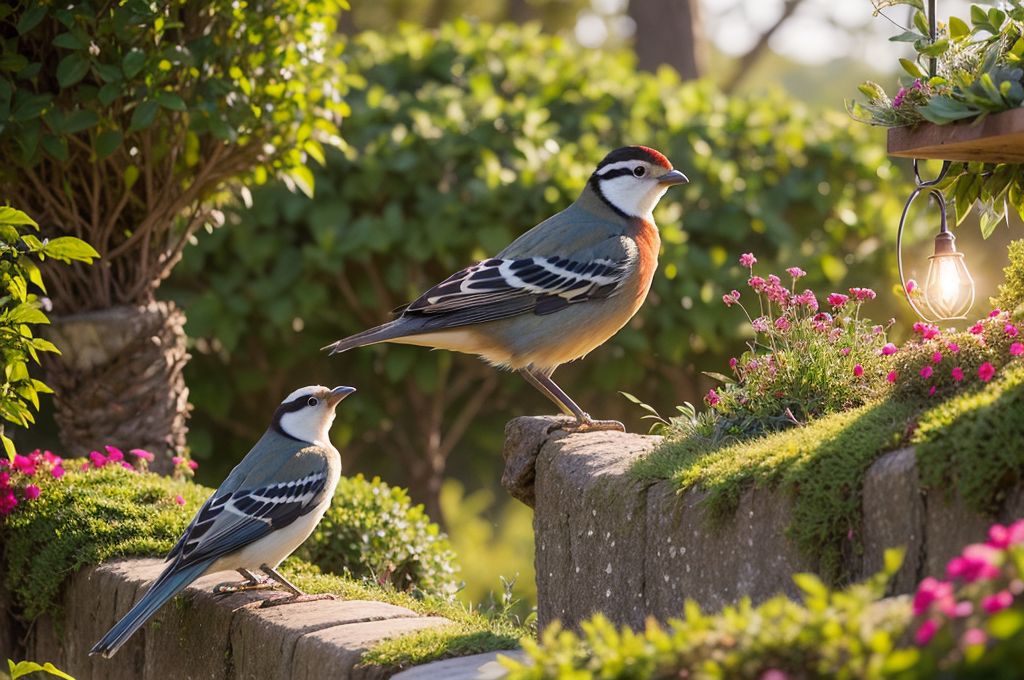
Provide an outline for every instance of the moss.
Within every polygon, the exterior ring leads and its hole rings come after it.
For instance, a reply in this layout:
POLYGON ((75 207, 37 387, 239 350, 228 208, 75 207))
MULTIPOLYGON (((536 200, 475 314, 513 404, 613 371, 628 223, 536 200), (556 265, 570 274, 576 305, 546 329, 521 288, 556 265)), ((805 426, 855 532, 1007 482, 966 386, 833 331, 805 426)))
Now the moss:
POLYGON ((1004 373, 980 390, 958 395, 925 412, 920 418, 914 440, 922 486, 929 490, 956 491, 968 507, 980 513, 996 513, 1001 506, 1007 489, 1020 483, 1024 477, 1024 448, 1020 444, 1024 439, 1024 366, 1014 362, 1004 373))

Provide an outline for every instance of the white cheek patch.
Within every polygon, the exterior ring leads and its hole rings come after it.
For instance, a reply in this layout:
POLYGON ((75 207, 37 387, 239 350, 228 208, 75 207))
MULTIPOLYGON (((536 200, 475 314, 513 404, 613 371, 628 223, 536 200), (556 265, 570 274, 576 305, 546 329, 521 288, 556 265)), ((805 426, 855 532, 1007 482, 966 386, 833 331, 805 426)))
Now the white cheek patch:
POLYGON ((328 434, 335 417, 334 409, 328 409, 319 405, 314 407, 307 406, 297 411, 285 413, 281 416, 280 427, 285 433, 294 438, 308 443, 327 443, 329 439, 328 434))
POLYGON ((644 219, 649 222, 653 222, 652 210, 668 188, 655 182, 644 181, 630 176, 623 176, 600 181, 600 188, 606 199, 614 206, 627 215, 644 219))

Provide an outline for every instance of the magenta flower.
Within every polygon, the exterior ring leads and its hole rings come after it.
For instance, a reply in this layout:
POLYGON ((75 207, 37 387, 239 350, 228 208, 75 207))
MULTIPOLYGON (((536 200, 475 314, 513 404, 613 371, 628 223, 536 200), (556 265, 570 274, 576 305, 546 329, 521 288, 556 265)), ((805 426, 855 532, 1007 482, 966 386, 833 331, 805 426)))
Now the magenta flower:
POLYGON ((923 623, 916 632, 915 639, 916 643, 920 646, 927 645, 934 636, 939 627, 939 623, 934 620, 928 620, 923 623))
POLYGON ((866 288, 849 288, 850 292, 856 301, 861 302, 873 299, 876 297, 876 293, 872 289, 866 288))
POLYGON ((900 108, 902 102, 908 91, 906 88, 901 86, 899 90, 895 96, 892 103, 894 108, 900 108))
POLYGON ((37 498, 40 494, 40 488, 36 485, 29 485, 24 488, 24 496, 26 500, 33 500, 37 498))
POLYGON ((936 386, 932 385, 934 386, 931 386, 928 392, 929 395, 934 395, 936 391, 936 386))
POLYGON ((183 457, 179 456, 176 456, 172 458, 172 463, 177 466, 185 462, 187 460, 183 457))
POLYGON ((150 461, 154 461, 154 455, 146 450, 135 448, 137 449, 131 449, 129 453, 134 455, 143 460, 150 461))
POLYGON ((185 499, 179 493, 175 498, 175 502, 180 505, 185 505, 185 499))
POLYGON ((753 320, 752 323, 752 327, 755 332, 759 332, 763 333, 768 331, 768 325, 766 317, 760 317, 753 320))
POLYGON ((926 379, 930 378, 933 374, 933 369, 930 365, 926 365, 920 370, 920 374, 922 378, 926 379))
POLYGON ((813 292, 809 290, 805 290, 804 292, 796 295, 792 298, 793 305, 803 305, 813 312, 817 311, 819 307, 818 302, 813 292))
POLYGON ((1018 336, 1019 332, 1016 326, 1010 323, 1007 323, 1004 328, 1006 335, 1013 337, 1018 336))
POLYGON ((994 318, 1000 315, 1002 311, 998 308, 996 308, 989 312, 988 317, 990 318, 994 318))
POLYGON ((952 583, 945 581, 939 581, 932 577, 927 577, 919 584, 913 600, 913 612, 915 616, 920 615, 927 611, 933 602, 948 602, 953 600, 953 588, 952 583))
POLYGON ((887 374, 887 381, 890 383, 894 383, 897 379, 897 374, 895 370, 891 371, 887 374))
POLYGON ((96 451, 94 451, 89 454, 89 458, 93 465, 98 468, 102 468, 109 462, 108 458, 96 451))
POLYGON ((19 454, 16 454, 14 458, 13 467, 28 476, 33 476, 35 472, 35 465, 30 458, 19 454))
POLYGON ((785 270, 793 277, 794 281, 806 275, 805 271, 798 267, 792 267, 785 270))
POLYGON ((911 279, 906 282, 906 290, 908 294, 913 293, 918 287, 918 285, 914 279, 911 279))
POLYGON ((962 637, 962 643, 966 646, 970 646, 983 645, 987 643, 988 638, 986 633, 980 629, 976 628, 966 630, 962 637))
POLYGON ((862 366, 863 365, 858 364, 854 366, 853 370, 853 374, 855 377, 859 377, 863 375, 864 370, 862 366))
POLYGON ((52 464, 56 466, 60 466, 63 462, 62 458, 53 454, 49 451, 46 451, 42 454, 45 461, 52 464))
POLYGON ((736 357, 732 357, 729 361, 730 368, 735 372, 739 363, 737 358, 736 357))
POLYGON ((838 309, 845 305, 848 301, 849 297, 845 295, 837 293, 833 293, 828 296, 827 300, 829 304, 838 309))
POLYGON ((947 347, 951 353, 957 353, 961 350, 960 349, 959 345, 951 342, 947 344, 947 347))
POLYGON ((51 473, 53 477, 58 479, 64 476, 65 472, 64 468, 60 465, 57 465, 52 468, 51 473))
POLYGON ((741 256, 739 261, 741 265, 748 268, 752 267, 757 261, 753 253, 746 253, 741 256))
POLYGON ((193 460, 189 459, 191 460, 188 460, 188 465, 190 469, 195 470, 198 468, 199 464, 197 461, 193 460))
POLYGON ((989 538, 988 545, 998 549, 1004 549, 1012 545, 1024 543, 1024 520, 1019 520, 1007 527, 997 524, 991 526, 989 532, 989 538))
POLYGON ((988 381, 994 376, 995 370, 993 366, 990 362, 985 362, 980 366, 978 370, 978 374, 979 378, 983 381, 988 381))
POLYGON ((782 331, 787 331, 790 327, 790 323, 786 317, 779 317, 774 324, 776 328, 782 331))
POLYGON ((935 363, 939 363, 943 360, 943 356, 940 351, 936 351, 933 355, 931 360, 935 363))
POLYGON ((958 578, 967 583, 973 583, 979 580, 987 580, 998 576, 1000 572, 995 563, 1000 555, 998 550, 983 544, 972 544, 965 547, 961 555, 952 559, 947 565, 947 578, 951 579, 958 578))
POLYGON ((723 296, 723 301, 726 305, 731 307, 733 304, 737 303, 740 297, 740 293, 734 289, 732 292, 723 296))
POLYGON ((930 324, 918 322, 913 325, 913 329, 922 335, 923 339, 927 340, 940 337, 941 333, 937 326, 930 324))
POLYGON ((897 353, 898 349, 896 345, 892 343, 886 343, 881 349, 881 354, 888 356, 897 353))
POLYGON ((844 356, 848 356, 851 350, 851 348, 847 346, 848 347, 843 347, 841 350, 841 354, 844 356))
POLYGON ((958 381, 963 380, 964 376, 964 372, 960 366, 953 368, 951 373, 954 380, 958 381))
POLYGON ((989 614, 993 614, 1009 607, 1013 604, 1013 596, 1009 590, 1003 590, 987 597, 982 600, 982 608, 989 614))
POLYGON ((969 328, 968 331, 972 334, 976 335, 980 335, 984 333, 984 329, 982 323, 978 322, 969 328))
POLYGON ((87 471, 89 468, 89 464, 90 463, 86 462, 80 466, 80 471, 87 471))
POLYGON ((705 397, 705 401, 707 402, 709 406, 713 408, 720 402, 720 398, 714 389, 710 389, 705 397))
POLYGON ((13 491, 9 491, 5 494, 0 494, 0 515, 5 515, 10 513, 18 503, 13 491))

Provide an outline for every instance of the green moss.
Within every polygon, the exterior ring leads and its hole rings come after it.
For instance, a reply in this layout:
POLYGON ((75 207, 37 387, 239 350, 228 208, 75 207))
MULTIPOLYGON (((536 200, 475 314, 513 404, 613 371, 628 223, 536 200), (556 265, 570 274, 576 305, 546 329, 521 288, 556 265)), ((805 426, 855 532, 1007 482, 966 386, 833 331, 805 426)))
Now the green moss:
POLYGON ((958 395, 925 412, 920 418, 914 439, 922 487, 932 491, 957 492, 968 507, 980 513, 996 513, 1001 506, 1007 489, 1020 483, 1024 477, 1024 393, 1024 367, 1016 362, 981 390, 958 395))

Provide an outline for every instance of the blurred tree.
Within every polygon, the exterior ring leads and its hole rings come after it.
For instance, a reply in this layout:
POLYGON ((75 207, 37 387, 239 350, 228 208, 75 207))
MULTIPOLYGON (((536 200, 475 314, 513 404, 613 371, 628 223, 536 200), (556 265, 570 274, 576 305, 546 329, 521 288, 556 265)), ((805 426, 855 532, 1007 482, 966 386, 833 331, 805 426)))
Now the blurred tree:
POLYGON ((167 460, 185 444, 187 393, 181 372, 187 359, 181 311, 154 298, 154 290, 171 271, 198 226, 223 219, 210 197, 232 179, 263 181, 276 172, 310 192, 313 183, 305 153, 322 159, 321 144, 313 138, 336 134, 335 114, 345 113, 340 98, 344 83, 339 41, 328 41, 341 5, 335 0, 308 3, 285 0, 195 3, 182 0, 112 2, 97 0, 59 4, 24 1, 0 4, 0 156, 0 196, 14 200, 40 222, 42 236, 69 234, 87 240, 101 255, 97 265, 54 268, 48 273, 56 318, 49 334, 65 357, 46 361, 47 382, 56 389, 57 422, 69 455, 80 455, 105 444, 152 449, 167 460))
POLYGON ((547 33, 570 30, 574 27, 578 13, 590 5, 590 0, 381 0, 371 3, 354 3, 351 9, 341 19, 340 30, 347 35, 354 35, 369 30, 392 34, 402 23, 410 23, 429 28, 435 28, 446 22, 464 18, 476 21, 494 22, 509 21, 520 24, 533 21, 539 22, 547 33))
POLYGON ((769 41, 793 15, 804 0, 785 0, 780 13, 776 20, 765 30, 759 36, 752 47, 738 58, 732 74, 722 85, 722 91, 727 92, 733 92, 740 83, 749 73, 751 69, 769 50, 769 41))
MULTIPOLYGON (((693 362, 717 370, 750 332, 741 314, 722 305, 721 296, 747 278, 736 260, 741 252, 808 271, 807 286, 882 286, 893 266, 891 240, 908 187, 866 128, 838 112, 812 112, 774 92, 745 98, 723 96, 705 82, 682 83, 672 69, 637 74, 631 53, 587 50, 531 26, 472 24, 462 20, 433 32, 406 26, 393 37, 365 33, 348 44, 349 68, 368 85, 350 94, 343 150, 328 150, 325 168, 314 169, 318 191, 312 200, 272 185, 253 192, 253 206, 197 240, 165 292, 186 305, 197 354, 187 370, 196 411, 190 444, 200 459, 217 450, 217 459, 200 471, 231 466, 258 435, 250 417, 304 381, 373 386, 346 402, 334 431, 348 466, 402 474, 413 498, 440 520, 439 485, 454 454, 457 474, 499 478, 501 424, 513 415, 553 410, 550 404, 515 375, 503 374, 470 357, 403 346, 375 346, 328 359, 318 348, 388 318, 387 310, 412 299, 452 271, 501 250, 510 240, 574 200, 597 163, 609 149, 628 143, 646 143, 664 152, 692 183, 663 199, 656 214, 663 241, 661 267, 647 303, 628 327, 582 362, 562 368, 560 381, 592 413, 608 418, 635 413, 616 390, 630 391, 664 412, 707 389, 693 362)), ((870 314, 886 318, 894 311, 878 300, 870 314)))
POLYGON ((701 20, 701 4, 699 0, 629 0, 628 15, 635 23, 633 47, 637 55, 639 68, 654 72, 661 64, 667 64, 676 70, 684 81, 700 78, 706 73, 707 47, 703 24, 701 20))

